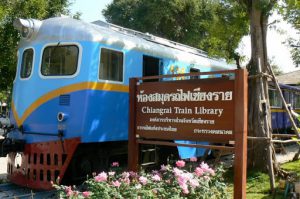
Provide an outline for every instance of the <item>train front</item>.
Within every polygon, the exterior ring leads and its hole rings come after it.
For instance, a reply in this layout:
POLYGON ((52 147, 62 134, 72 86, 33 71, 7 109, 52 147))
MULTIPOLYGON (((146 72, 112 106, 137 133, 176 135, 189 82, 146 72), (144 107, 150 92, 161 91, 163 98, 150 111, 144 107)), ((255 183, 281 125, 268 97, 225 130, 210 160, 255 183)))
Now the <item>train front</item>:
POLYGON ((10 124, 5 124, 5 138, 2 144, 1 151, 3 157, 8 155, 7 171, 9 180, 16 184, 29 187, 35 189, 52 189, 51 183, 62 179, 68 168, 75 152, 81 141, 81 136, 84 126, 83 118, 86 117, 87 104, 88 95, 86 91, 87 87, 92 86, 87 81, 89 75, 82 70, 79 75, 80 64, 85 62, 82 58, 82 48, 89 44, 88 42, 82 43, 73 36, 76 35, 85 36, 77 32, 75 27, 72 28, 70 24, 75 23, 81 23, 72 19, 56 18, 43 21, 31 19, 17 19, 14 23, 15 28, 20 31, 21 39, 18 51, 18 59, 16 76, 14 82, 10 118, 10 124))

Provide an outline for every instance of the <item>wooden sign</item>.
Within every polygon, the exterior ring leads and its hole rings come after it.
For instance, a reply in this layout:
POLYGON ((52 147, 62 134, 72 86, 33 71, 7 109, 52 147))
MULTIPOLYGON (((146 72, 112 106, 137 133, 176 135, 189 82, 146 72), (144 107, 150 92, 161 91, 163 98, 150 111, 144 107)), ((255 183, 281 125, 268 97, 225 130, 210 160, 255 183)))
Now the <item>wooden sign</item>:
POLYGON ((141 137, 145 138, 149 138, 173 140, 201 140, 219 142, 227 142, 234 139, 234 81, 227 78, 200 79, 162 82, 152 82, 140 84, 136 88, 136 134, 141 137))
MULTIPOLYGON (((152 77, 134 78, 130 78, 130 111, 129 134, 128 161, 128 166, 130 170, 136 171, 138 167, 139 148, 139 144, 150 144, 176 146, 184 146, 181 144, 171 143, 165 140, 178 140, 207 141, 216 143, 234 141, 234 151, 235 155, 234 166, 234 199, 246 199, 246 175, 247 153, 247 72, 243 69, 238 70, 198 73, 178 75, 169 75, 152 77), (184 80, 170 81, 168 80, 180 77, 200 76, 205 78, 201 79, 187 78, 184 80), (155 79, 161 80, 156 82, 144 82, 144 80, 155 79), (215 78, 207 78, 213 76, 215 78)), ((194 147, 216 148, 219 146, 206 145, 190 145, 186 144, 185 146, 194 147)), ((227 147, 229 150, 233 147, 227 147)))

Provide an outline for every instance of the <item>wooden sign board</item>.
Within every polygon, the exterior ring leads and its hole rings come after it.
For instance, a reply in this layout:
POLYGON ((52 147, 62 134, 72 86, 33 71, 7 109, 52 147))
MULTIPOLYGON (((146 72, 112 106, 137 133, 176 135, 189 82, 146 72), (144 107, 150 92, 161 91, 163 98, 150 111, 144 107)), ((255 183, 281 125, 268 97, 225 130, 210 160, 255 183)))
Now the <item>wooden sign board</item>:
POLYGON ((143 83, 137 86, 136 117, 136 134, 141 137, 146 138, 151 138, 169 140, 202 140, 214 142, 227 142, 234 139, 234 81, 227 78, 199 79, 175 81, 163 82, 155 82, 143 83))
MULTIPOLYGON (((243 69, 236 70, 198 73, 178 75, 171 75, 130 79, 130 110, 129 133, 128 162, 129 169, 136 171, 138 167, 139 147, 139 143, 169 145, 171 143, 163 140, 187 140, 196 141, 223 142, 234 141, 234 151, 235 155, 234 170, 234 198, 239 199, 246 199, 246 175, 247 153, 247 72, 243 69), (200 76, 207 77, 202 79, 186 78, 186 80, 170 81, 165 81, 168 79, 191 76, 200 76), (150 79, 158 79, 161 81, 153 82, 143 81, 150 79), (213 75, 216 78, 206 78, 213 75)), ((173 147, 180 144, 172 143, 173 147)))

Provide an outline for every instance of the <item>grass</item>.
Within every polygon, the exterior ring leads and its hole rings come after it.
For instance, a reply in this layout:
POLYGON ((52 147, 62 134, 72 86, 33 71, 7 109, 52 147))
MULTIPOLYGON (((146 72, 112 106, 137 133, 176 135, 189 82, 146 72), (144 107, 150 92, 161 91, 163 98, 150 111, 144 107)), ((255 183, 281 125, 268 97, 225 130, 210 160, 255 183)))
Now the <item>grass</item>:
MULTIPOLYGON (((247 199, 273 199, 273 197, 271 193, 270 192, 270 182, 268 174, 260 172, 261 171, 248 171, 247 176, 247 188, 246 192, 247 196, 247 199)), ((287 171, 294 172, 299 176, 300 176, 300 160, 292 162, 291 162, 281 165, 281 168, 287 171)), ((230 184, 229 185, 229 190, 228 190, 232 195, 233 191, 233 170, 228 170, 225 177, 230 184)), ((277 199, 283 199, 284 197, 284 189, 281 189, 278 187, 279 181, 278 177, 276 180, 276 193, 274 198, 277 199)))

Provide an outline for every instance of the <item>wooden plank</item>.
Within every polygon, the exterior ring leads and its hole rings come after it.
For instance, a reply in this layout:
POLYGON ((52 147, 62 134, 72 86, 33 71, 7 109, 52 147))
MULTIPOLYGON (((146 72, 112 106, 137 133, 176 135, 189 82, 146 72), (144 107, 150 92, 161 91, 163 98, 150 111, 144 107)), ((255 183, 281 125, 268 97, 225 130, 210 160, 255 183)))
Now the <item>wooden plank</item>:
POLYGON ((275 86, 281 98, 285 109, 287 113, 291 123, 298 138, 300 139, 300 133, 299 133, 297 125, 296 125, 291 113, 291 112, 288 107, 282 92, 278 83, 275 75, 270 65, 268 64, 267 66, 270 72, 273 77, 273 81, 275 84, 275 86))
POLYGON ((248 100, 247 91, 247 74, 246 70, 236 70, 235 91, 235 131, 235 149, 234 172, 234 199, 246 199, 246 187, 247 165, 247 119, 248 111, 247 98, 248 100))
POLYGON ((279 137, 288 138, 293 137, 297 137, 297 135, 295 134, 272 134, 272 137, 277 137, 281 138, 279 137))
POLYGON ((139 154, 139 146, 136 140, 136 93, 137 80, 136 78, 132 78, 130 79, 129 98, 129 121, 128 150, 128 169, 135 172, 138 170, 139 154))

